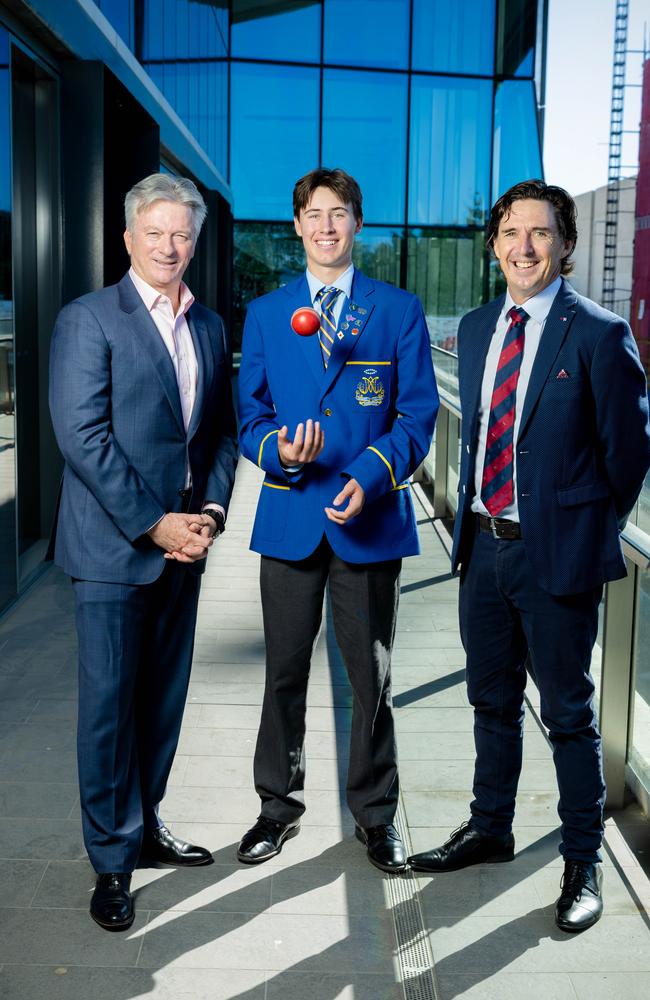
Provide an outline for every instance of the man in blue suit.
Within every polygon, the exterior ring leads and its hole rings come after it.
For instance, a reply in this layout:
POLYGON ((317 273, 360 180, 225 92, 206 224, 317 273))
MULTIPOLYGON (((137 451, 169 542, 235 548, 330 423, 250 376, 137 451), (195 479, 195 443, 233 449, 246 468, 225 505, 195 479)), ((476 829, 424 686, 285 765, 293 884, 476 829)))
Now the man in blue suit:
POLYGON ((565 190, 534 180, 515 185, 494 204, 488 227, 488 240, 507 281, 507 294, 463 317, 458 332, 459 388, 463 420, 460 488, 452 557, 454 572, 460 564, 460 626, 467 659, 468 698, 474 707, 476 758, 471 818, 443 846, 408 859, 416 871, 451 871, 477 863, 510 861, 515 853, 512 826, 522 755, 524 693, 528 653, 541 697, 541 717, 549 732, 558 781, 564 875, 555 922, 564 931, 580 931, 594 923, 602 913, 600 854, 605 796, 599 732, 592 705, 594 686, 589 670, 604 582, 626 576, 619 533, 640 492, 650 461, 650 436, 646 382, 634 340, 626 322, 576 293, 563 278, 572 270, 570 259, 577 237, 575 204, 565 190))
POLYGON ((240 382, 241 452, 265 471, 250 547, 261 553, 261 588, 267 655, 266 686, 254 765, 256 789, 262 801, 261 816, 240 842, 238 857, 243 863, 260 863, 279 853, 285 840, 296 835, 305 805, 305 705, 312 650, 320 627, 325 587, 328 581, 336 637, 354 691, 347 799, 371 862, 383 870, 396 872, 405 868, 405 851, 393 821, 398 799, 398 775, 392 711, 390 661, 399 593, 401 558, 418 552, 417 530, 408 480, 428 451, 438 405, 427 327, 420 304, 413 295, 365 276, 350 263, 354 239, 362 225, 362 196, 357 182, 341 170, 318 169, 303 177, 293 189, 294 224, 306 252, 307 274, 250 304, 245 325, 240 382), (320 328, 313 336, 299 336, 292 328, 292 314, 301 307, 313 307, 320 316, 320 328))
POLYGON ((192 181, 155 173, 138 184, 125 196, 126 244, 132 267, 118 284, 87 295, 67 305, 58 316, 51 349, 50 408, 57 438, 65 463, 56 535, 55 561, 72 577, 79 645, 78 759, 84 841, 98 878, 90 909, 94 921, 110 930, 126 929, 135 918, 129 880, 139 857, 177 866, 211 863, 210 852, 175 838, 161 820, 158 810, 176 750, 190 673, 200 580, 211 539, 223 529, 237 462, 236 429, 231 395, 228 345, 221 317, 196 303, 181 278, 192 257, 207 208, 192 181))

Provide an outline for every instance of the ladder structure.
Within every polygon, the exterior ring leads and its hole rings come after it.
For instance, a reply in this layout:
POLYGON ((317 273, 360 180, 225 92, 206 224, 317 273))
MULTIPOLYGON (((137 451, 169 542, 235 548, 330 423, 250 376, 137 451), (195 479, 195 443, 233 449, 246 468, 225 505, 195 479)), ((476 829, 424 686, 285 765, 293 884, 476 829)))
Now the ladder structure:
POLYGON ((626 66, 629 0, 616 0, 613 67, 608 166, 608 185, 606 205, 602 296, 601 301, 603 306, 611 309, 614 305, 616 282, 617 239, 619 204, 619 186, 622 178, 621 165, 623 134, 624 100, 626 81, 626 66))

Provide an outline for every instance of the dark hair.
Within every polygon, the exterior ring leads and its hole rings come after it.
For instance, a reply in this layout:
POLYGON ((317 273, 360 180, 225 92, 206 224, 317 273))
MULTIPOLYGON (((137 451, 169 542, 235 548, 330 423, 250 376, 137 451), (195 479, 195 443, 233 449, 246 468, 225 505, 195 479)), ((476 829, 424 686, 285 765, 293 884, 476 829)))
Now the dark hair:
POLYGON ((486 244, 491 249, 497 236, 500 222, 509 215, 513 202, 517 200, 530 199, 549 202, 553 207, 558 230, 563 240, 572 243, 572 248, 562 261, 561 274, 568 275, 573 271, 574 265, 569 259, 577 242, 576 206, 572 197, 561 187, 550 185, 539 179, 531 179, 517 184, 506 191, 496 202, 492 208, 488 224, 486 244))
POLYGON ((293 192, 293 213, 295 218, 299 218, 300 212, 307 208, 314 192, 319 187, 326 187, 335 193, 341 200, 343 204, 351 203, 354 216, 358 223, 362 218, 362 193, 356 180, 340 168, 333 169, 323 168, 317 168, 304 176, 296 182, 293 192))

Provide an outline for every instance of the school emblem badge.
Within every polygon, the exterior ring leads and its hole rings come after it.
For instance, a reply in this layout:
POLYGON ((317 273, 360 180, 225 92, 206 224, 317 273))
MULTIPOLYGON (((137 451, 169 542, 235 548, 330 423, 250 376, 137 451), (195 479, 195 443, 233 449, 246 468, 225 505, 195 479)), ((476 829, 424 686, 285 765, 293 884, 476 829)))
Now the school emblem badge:
POLYGON ((385 390, 376 369, 368 368, 363 371, 363 375, 356 388, 355 397, 358 403, 362 406, 380 406, 385 396, 385 390))

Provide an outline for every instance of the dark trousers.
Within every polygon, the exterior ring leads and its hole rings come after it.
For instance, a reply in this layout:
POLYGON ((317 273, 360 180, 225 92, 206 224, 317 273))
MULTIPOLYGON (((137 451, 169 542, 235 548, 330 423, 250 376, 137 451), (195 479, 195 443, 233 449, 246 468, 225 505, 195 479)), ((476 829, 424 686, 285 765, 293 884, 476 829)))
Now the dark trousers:
POLYGON ((522 540, 499 540, 483 532, 477 533, 470 559, 461 576, 460 599, 461 636, 467 656, 468 695, 475 712, 474 730, 476 753, 471 825, 484 834, 503 836, 511 831, 522 758, 526 657, 530 650, 536 682, 541 695, 541 718, 549 733, 558 783, 562 840, 559 851, 567 858, 592 862, 600 860, 605 792, 602 769, 601 742, 593 707, 594 684, 590 674, 590 659, 597 632, 601 587, 585 593, 563 597, 552 596, 537 584, 522 540))
POLYGON ((144 830, 159 827, 158 805, 163 797, 178 742, 191 667, 200 579, 170 560, 158 580, 149 585, 136 586, 73 580, 79 648, 78 764, 84 841, 91 863, 97 872, 131 872, 137 863, 144 830))
POLYGON ((346 563, 335 555, 325 540, 308 559, 293 562, 263 557, 261 563, 261 589, 267 656, 265 693, 254 764, 255 786, 262 801, 262 815, 284 823, 295 821, 304 811, 305 751, 304 747, 306 699, 311 657, 321 622, 324 592, 328 579, 335 635, 353 690, 352 726, 346 800, 358 824, 368 827, 392 822, 396 810, 398 795, 397 760, 392 709, 390 663, 398 603, 401 559, 362 565, 346 563))

